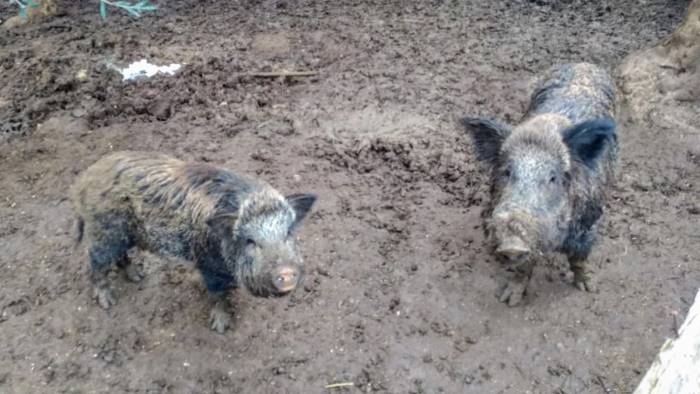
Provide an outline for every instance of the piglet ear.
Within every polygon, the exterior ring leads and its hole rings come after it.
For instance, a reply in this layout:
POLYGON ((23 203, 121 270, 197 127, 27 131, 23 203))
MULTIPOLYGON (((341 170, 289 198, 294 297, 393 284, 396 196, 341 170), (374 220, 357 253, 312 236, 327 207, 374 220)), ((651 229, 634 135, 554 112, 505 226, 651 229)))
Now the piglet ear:
POLYGON ((232 235, 235 222, 237 218, 237 213, 221 213, 206 220, 206 224, 213 233, 221 237, 229 237, 232 235))
POLYGON ((573 126, 564 132, 563 137, 565 143, 568 147, 573 157, 583 163, 590 168, 594 168, 597 161, 603 152, 605 148, 616 142, 617 138, 616 133, 616 126, 614 120, 610 118, 599 119, 588 121, 573 126))
POLYGON ((468 117, 461 120, 468 133, 470 132, 475 146, 477 157, 480 160, 495 164, 499 158, 499 153, 503 142, 510 133, 510 129, 492 120, 483 118, 472 118, 468 117))
POLYGON ((317 199, 316 195, 310 194, 293 194, 286 197, 286 200, 294 211, 296 215, 292 228, 298 226, 301 222, 307 215, 310 211, 312 207, 317 199))

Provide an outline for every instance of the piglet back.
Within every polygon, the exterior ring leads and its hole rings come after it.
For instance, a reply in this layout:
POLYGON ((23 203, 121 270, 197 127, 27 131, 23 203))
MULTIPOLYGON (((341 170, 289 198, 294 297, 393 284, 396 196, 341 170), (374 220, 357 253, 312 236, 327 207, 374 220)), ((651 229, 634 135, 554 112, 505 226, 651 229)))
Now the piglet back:
POLYGON ((574 124, 601 118, 614 118, 615 112, 615 86, 608 73, 603 69, 595 65, 587 63, 576 63, 560 65, 552 68, 539 79, 531 97, 530 104, 525 116, 527 118, 542 114, 557 114, 565 116, 574 124))

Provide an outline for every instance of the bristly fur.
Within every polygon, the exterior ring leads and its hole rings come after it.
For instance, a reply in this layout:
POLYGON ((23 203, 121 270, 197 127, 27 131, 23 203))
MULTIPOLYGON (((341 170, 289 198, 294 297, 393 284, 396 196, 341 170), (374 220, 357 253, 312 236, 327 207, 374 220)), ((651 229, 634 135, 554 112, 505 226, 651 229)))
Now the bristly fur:
MULTIPOLYGON (((526 241, 545 252, 557 250, 568 255, 570 261, 580 261, 586 258, 594 242, 596 224, 602 215, 606 191, 613 179, 619 150, 614 121, 615 111, 615 87, 609 75, 597 66, 585 63, 555 66, 540 78, 536 85, 527 111, 518 125, 512 128, 500 125, 490 120, 469 118, 463 122, 472 135, 478 158, 487 162, 492 167, 492 205, 485 214, 491 218, 497 205, 502 202, 506 187, 504 176, 510 163, 526 160, 544 160, 555 163, 552 168, 560 168, 566 175, 567 195, 565 200, 568 208, 562 210, 562 216, 544 219, 539 216, 536 221, 549 220, 548 224, 520 223, 522 232, 533 234, 533 238, 526 241), (546 238, 541 229, 547 229, 551 234, 544 240, 534 238, 546 238)), ((490 235, 499 231, 507 231, 514 223, 502 223, 497 225, 490 219, 486 224, 490 235)), ((528 168, 537 168, 539 161, 528 168)), ((517 206, 513 212, 519 215, 517 206)))
MULTIPOLYGON (((237 175, 227 170, 203 163, 186 163, 159 153, 121 152, 104 157, 85 171, 72 189, 72 196, 78 216, 84 220, 93 270, 99 271, 124 257, 128 249, 135 246, 162 255, 194 261, 201 272, 209 290, 214 293, 223 292, 239 283, 260 296, 272 288, 265 281, 269 279, 265 268, 242 257, 246 239, 253 237, 258 241, 273 244, 284 243, 287 253, 297 253, 295 240, 288 236, 298 214, 290 205, 284 196, 266 183, 237 175)), ((284 255, 279 248, 269 253, 288 263, 302 263, 301 256, 284 255)))
POLYGON ((504 157, 514 154, 518 151, 529 150, 546 150, 561 161, 567 171, 570 169, 571 163, 568 147, 564 144, 561 135, 561 129, 571 125, 571 121, 567 118, 559 114, 541 114, 543 115, 528 119, 516 127, 504 142, 500 148, 499 156, 504 157))
POLYGON ((609 74, 596 65, 585 63, 577 63, 575 64, 566 64, 553 67, 541 76, 531 97, 530 104, 526 112, 525 119, 531 118, 543 114, 559 114, 569 119, 572 124, 578 124, 588 120, 603 118, 613 118, 616 111, 615 94, 615 86, 609 74))

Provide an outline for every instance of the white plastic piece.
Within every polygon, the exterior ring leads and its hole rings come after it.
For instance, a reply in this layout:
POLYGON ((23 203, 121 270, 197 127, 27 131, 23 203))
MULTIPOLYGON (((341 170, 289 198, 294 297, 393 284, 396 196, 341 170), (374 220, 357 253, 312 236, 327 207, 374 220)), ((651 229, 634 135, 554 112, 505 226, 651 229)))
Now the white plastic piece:
POLYGON ((119 70, 123 77, 124 81, 132 80, 143 77, 151 77, 159 73, 169 75, 173 75, 183 66, 180 64, 172 64, 164 66, 158 66, 150 63, 144 58, 129 65, 125 68, 119 70))

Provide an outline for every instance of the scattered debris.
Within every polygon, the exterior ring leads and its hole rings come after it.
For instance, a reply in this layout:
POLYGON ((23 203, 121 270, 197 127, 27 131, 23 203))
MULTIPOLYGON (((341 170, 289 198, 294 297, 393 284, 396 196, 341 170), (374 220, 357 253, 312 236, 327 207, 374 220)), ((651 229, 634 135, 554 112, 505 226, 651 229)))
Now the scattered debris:
POLYGON ((86 69, 82 69, 77 72, 75 77, 77 81, 83 82, 87 80, 88 78, 88 73, 86 69))
POLYGON ((129 81, 144 77, 148 78, 160 73, 168 75, 173 75, 183 66, 180 64, 172 64, 165 66, 158 66, 150 63, 145 59, 141 59, 141 60, 134 62, 122 69, 108 63, 109 67, 114 69, 122 75, 124 81, 129 81))

